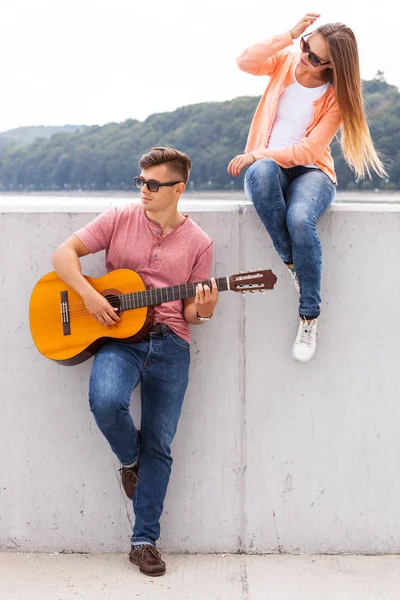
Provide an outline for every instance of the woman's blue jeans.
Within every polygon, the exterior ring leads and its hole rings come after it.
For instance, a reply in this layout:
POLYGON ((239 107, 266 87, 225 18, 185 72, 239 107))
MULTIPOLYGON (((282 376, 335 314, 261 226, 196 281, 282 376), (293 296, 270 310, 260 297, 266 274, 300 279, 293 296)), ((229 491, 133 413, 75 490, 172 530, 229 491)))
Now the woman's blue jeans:
POLYGON ((335 185, 325 173, 319 169, 300 166, 284 169, 271 159, 261 159, 252 164, 247 171, 245 178, 245 188, 246 194, 253 204, 260 218, 267 230, 279 255, 286 264, 294 264, 300 284, 300 300, 299 313, 301 318, 312 319, 319 317, 321 299, 320 295, 322 262, 322 248, 316 225, 318 218, 324 213, 335 197, 335 185))
POLYGON ((163 334, 151 334, 149 338, 135 344, 126 344, 122 342, 112 342, 105 345, 96 353, 90 377, 89 394, 90 408, 99 427, 122 465, 131 465, 139 458, 139 481, 135 491, 133 505, 135 516, 132 545, 155 544, 160 534, 160 519, 171 471, 172 460, 170 447, 176 431, 187 386, 190 360, 190 345, 172 331, 163 334), (131 394, 140 381, 141 385, 141 424, 140 447, 137 432, 129 411, 131 394))

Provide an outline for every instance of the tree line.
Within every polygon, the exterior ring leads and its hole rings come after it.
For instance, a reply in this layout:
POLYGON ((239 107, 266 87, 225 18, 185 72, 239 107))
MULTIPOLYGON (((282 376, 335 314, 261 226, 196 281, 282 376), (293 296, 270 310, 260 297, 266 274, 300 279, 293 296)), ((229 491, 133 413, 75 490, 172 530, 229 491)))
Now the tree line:
MULTIPOLYGON (((40 138, 21 146, 21 136, 4 134, 0 135, 0 190, 7 191, 36 190, 128 190, 133 188, 133 178, 138 172, 137 164, 140 156, 154 146, 173 146, 187 153, 193 161, 189 189, 242 189, 244 172, 239 178, 233 178, 225 172, 231 157, 244 151, 248 129, 260 97, 240 97, 226 102, 213 102, 184 106, 172 112, 153 114, 144 121, 129 119, 121 123, 109 123, 103 126, 80 127, 68 126, 68 133, 62 131, 49 138, 40 138)), ((374 79, 363 82, 365 105, 374 144, 383 158, 389 174, 389 178, 357 181, 353 172, 347 167, 341 154, 338 139, 331 144, 340 189, 400 189, 400 95, 397 87, 386 83, 382 72, 378 72, 374 79)))

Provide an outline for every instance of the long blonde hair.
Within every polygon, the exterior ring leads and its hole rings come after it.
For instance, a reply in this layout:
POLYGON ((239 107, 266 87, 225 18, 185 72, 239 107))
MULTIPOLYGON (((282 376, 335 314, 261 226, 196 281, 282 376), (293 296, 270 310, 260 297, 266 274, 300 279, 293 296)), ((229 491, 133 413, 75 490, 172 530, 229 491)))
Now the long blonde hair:
POLYGON ((342 133, 340 143, 345 160, 355 172, 358 178, 363 178, 366 174, 371 178, 371 171, 375 171, 381 178, 388 175, 374 147, 364 112, 357 41, 352 30, 344 24, 338 23, 329 23, 319 27, 315 32, 320 34, 326 41, 329 58, 333 69, 327 69, 328 77, 334 85, 336 99, 343 118, 342 133))

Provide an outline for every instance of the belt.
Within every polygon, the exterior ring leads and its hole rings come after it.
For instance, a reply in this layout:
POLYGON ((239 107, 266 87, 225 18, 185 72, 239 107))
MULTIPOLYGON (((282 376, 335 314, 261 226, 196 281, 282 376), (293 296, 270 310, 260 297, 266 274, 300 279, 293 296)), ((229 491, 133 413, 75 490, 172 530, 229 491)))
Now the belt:
POLYGON ((167 335, 172 329, 167 325, 163 323, 154 323, 149 333, 149 335, 154 334, 158 334, 167 335))

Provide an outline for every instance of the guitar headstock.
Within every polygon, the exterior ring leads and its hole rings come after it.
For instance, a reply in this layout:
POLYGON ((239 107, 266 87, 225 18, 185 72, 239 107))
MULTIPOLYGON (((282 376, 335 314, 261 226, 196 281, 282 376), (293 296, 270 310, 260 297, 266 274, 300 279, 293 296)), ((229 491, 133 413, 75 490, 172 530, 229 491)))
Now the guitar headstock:
POLYGON ((241 293, 249 292, 254 293, 257 291, 263 292, 267 289, 273 289, 277 279, 276 275, 270 270, 260 270, 256 271, 242 272, 229 277, 229 289, 236 292, 243 292, 241 293))

